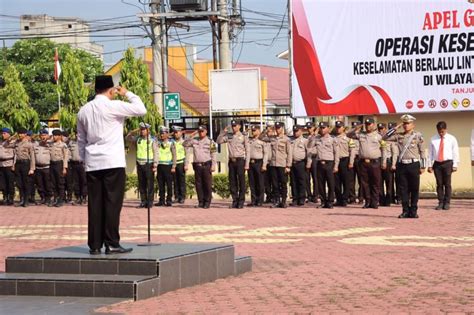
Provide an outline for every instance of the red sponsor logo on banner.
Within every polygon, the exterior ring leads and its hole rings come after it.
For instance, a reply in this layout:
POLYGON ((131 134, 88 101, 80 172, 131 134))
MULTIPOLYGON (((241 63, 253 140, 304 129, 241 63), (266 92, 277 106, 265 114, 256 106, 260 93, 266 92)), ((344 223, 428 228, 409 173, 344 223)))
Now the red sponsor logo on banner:
POLYGON ((417 107, 421 109, 422 108, 423 108, 425 104, 423 100, 419 100, 417 103, 417 107))
POLYGON ((413 102, 411 101, 407 101, 406 104, 406 108, 409 109, 413 108, 413 102))
POLYGON ((447 100, 446 99, 442 99, 440 102, 440 107, 443 108, 447 108, 449 104, 447 100))
POLYGON ((436 100, 432 99, 428 102, 428 106, 431 108, 435 108, 437 104, 436 100))

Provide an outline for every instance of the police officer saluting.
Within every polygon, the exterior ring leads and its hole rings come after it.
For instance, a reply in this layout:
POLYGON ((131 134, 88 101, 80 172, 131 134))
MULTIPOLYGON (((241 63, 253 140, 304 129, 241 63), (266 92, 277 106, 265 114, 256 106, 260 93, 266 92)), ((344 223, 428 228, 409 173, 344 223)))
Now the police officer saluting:
POLYGON ((16 177, 16 182, 18 186, 20 194, 20 202, 17 206, 27 207, 29 204, 30 189, 29 180, 29 176, 33 176, 35 169, 35 159, 34 148, 33 144, 28 139, 26 134, 27 130, 24 128, 19 128, 17 132, 18 134, 19 140, 16 144, 15 151, 14 165, 14 169, 16 177))
POLYGON ((13 170, 14 161, 15 153, 15 143, 16 141, 11 138, 12 131, 8 128, 2 128, 2 140, 0 144, 0 180, 2 180, 2 185, 0 185, 3 189, 3 195, 4 201, 6 205, 13 205, 15 190, 14 183, 15 185, 15 174, 13 170))
POLYGON ((69 151, 66 144, 62 140, 62 134, 60 130, 53 130, 53 142, 50 147, 51 159, 51 163, 50 167, 51 171, 51 178, 55 200, 54 206, 59 207, 63 206, 65 198, 65 180, 67 173, 68 164, 69 156, 69 151))
POLYGON ((35 170, 35 182, 41 199, 39 204, 46 204, 51 207, 53 204, 51 199, 52 195, 51 177, 50 168, 51 155, 50 150, 51 143, 49 140, 50 138, 47 130, 40 130, 40 141, 36 143, 34 148, 35 154, 36 169, 35 170))
POLYGON ((350 184, 353 177, 353 170, 355 154, 354 155, 353 149, 355 148, 355 144, 353 140, 348 137, 345 132, 344 123, 341 121, 336 121, 335 126, 336 136, 339 148, 339 164, 338 171, 335 175, 335 191, 337 203, 334 205, 342 207, 346 207, 348 203, 349 195, 350 184))
POLYGON ((196 132, 193 133, 188 139, 184 140, 183 145, 184 147, 193 149, 193 167, 195 175, 195 185, 199 203, 195 208, 204 208, 206 209, 210 207, 212 196, 212 174, 216 169, 217 160, 216 157, 216 145, 207 135, 207 128, 205 125, 201 125, 196 132), (199 135, 198 139, 193 138, 196 134, 197 132, 199 135))
POLYGON ((399 189, 402 205, 402 212, 398 218, 418 218, 417 211, 418 207, 420 176, 426 169, 426 155, 423 137, 421 133, 414 130, 414 126, 415 117, 406 114, 401 117, 402 123, 391 129, 387 133, 383 138, 397 144, 397 153, 393 158, 397 160, 396 170, 397 174, 397 185, 399 189), (403 125, 403 132, 397 134, 396 131, 403 125))
POLYGON ((184 140, 183 137, 182 127, 175 125, 172 127, 173 135, 173 143, 175 147, 176 151, 176 169, 173 180, 175 202, 182 204, 184 203, 186 196, 186 172, 188 168, 188 160, 186 150, 183 145, 184 140))
POLYGON ((249 165, 247 165, 249 181, 251 196, 251 201, 247 206, 262 206, 264 199, 264 192, 265 188, 264 181, 265 172, 267 171, 268 153, 268 147, 266 143, 259 138, 261 134, 260 127, 259 125, 252 125, 251 130, 252 136, 249 140, 249 165))
POLYGON ((246 189, 245 182, 245 170, 248 166, 249 154, 248 156, 249 146, 248 137, 242 134, 240 130, 242 125, 236 120, 232 120, 231 123, 232 133, 228 135, 228 127, 224 128, 219 135, 216 142, 219 144, 227 143, 229 162, 228 160, 229 175, 229 181, 230 191, 232 198, 232 204, 229 208, 243 208, 245 200, 245 193, 246 189))
POLYGON ((303 137, 303 126, 295 125, 293 128, 293 134, 294 138, 292 142, 292 161, 291 174, 293 198, 291 205, 294 206, 300 206, 304 205, 306 200, 307 180, 308 176, 307 172, 311 167, 311 163, 312 163, 310 150, 308 148, 308 139, 303 137))
POLYGON ((176 170, 176 152, 175 145, 170 141, 169 136, 169 128, 162 126, 160 129, 160 141, 158 149, 159 153, 157 174, 157 178, 159 187, 159 201, 154 205, 161 206, 172 206, 172 197, 173 193, 172 188, 173 175, 176 170))

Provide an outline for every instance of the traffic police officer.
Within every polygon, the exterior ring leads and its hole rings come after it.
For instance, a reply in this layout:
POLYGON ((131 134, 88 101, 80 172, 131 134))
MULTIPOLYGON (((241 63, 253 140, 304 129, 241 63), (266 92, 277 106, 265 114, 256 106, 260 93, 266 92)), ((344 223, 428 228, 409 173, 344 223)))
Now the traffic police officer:
POLYGON ((52 206, 52 199, 51 201, 52 193, 51 179, 50 166, 51 157, 50 148, 51 144, 49 140, 49 136, 48 131, 44 129, 40 131, 40 141, 36 143, 34 147, 35 155, 35 159, 36 167, 34 177, 35 175, 35 182, 41 199, 39 204, 47 204, 48 206, 52 206))
POLYGON ((197 131, 194 132, 189 138, 184 140, 183 145, 186 148, 193 148, 193 167, 195 175, 195 185, 199 203, 195 208, 204 208, 206 209, 210 207, 212 196, 212 174, 216 169, 217 160, 216 157, 216 145, 207 135, 207 126, 203 125, 200 125, 197 131), (199 135, 198 139, 193 139, 197 132, 199 135))
POLYGON ((2 140, 0 144, 0 180, 2 180, 2 185, 0 185, 3 189, 3 195, 4 201, 6 205, 13 205, 15 190, 14 183, 15 185, 15 174, 13 170, 15 152, 15 140, 11 138, 12 131, 8 128, 2 128, 2 140))
POLYGON ((70 159, 68 163, 69 167, 68 174, 71 173, 73 184, 74 190, 74 194, 76 199, 73 204, 79 204, 77 205, 87 204, 87 183, 86 174, 83 161, 81 160, 79 152, 79 146, 77 140, 71 139, 70 138, 68 147, 70 159))
POLYGON ((67 146, 63 141, 63 133, 59 130, 53 130, 53 142, 50 147, 51 160, 50 165, 51 178, 55 200, 54 206, 59 207, 63 206, 65 199, 65 179, 67 174, 69 155, 69 150, 67 146))
MULTIPOLYGON (((317 203, 319 195, 317 181, 317 155, 311 152, 308 159, 311 159, 311 166, 309 170, 309 173, 307 177, 307 197, 310 202, 317 203), (312 186, 310 185, 312 181, 312 186)), ((307 139, 310 144, 317 136, 317 128, 313 122, 307 122, 306 127, 308 134, 307 139)))
POLYGON ((365 121, 365 131, 361 132, 361 124, 347 134, 348 136, 358 141, 359 145, 359 168, 361 176, 361 184, 363 188, 365 203, 363 208, 371 208, 378 209, 380 185, 381 179, 381 173, 380 169, 386 169, 385 148, 385 142, 380 134, 376 130, 375 121, 371 118, 367 118, 365 121))
POLYGON ((402 205, 402 212, 398 218, 419 218, 417 213, 418 207, 420 176, 426 169, 426 156, 424 140, 422 134, 414 130, 415 126, 414 122, 416 118, 410 115, 406 114, 401 117, 402 123, 391 129, 387 133, 384 137, 387 141, 392 141, 397 144, 396 154, 392 157, 397 160, 396 168, 397 176, 397 185, 399 189, 402 205), (396 134, 396 130, 402 126, 404 131, 396 134))
MULTIPOLYGON (((381 169, 381 178, 380 195, 379 199, 380 205, 385 206, 390 206, 393 197, 392 193, 393 189, 393 172, 392 167, 396 167, 396 161, 393 161, 392 157, 394 153, 396 144, 392 142, 388 142, 386 145, 385 155, 387 167, 385 169, 381 169)), ((386 123, 378 123, 377 126, 379 134, 383 137, 387 132, 386 123)))
POLYGON ((264 192, 265 188, 264 181, 264 177, 267 170, 268 154, 269 149, 266 143, 260 139, 261 132, 259 125, 252 125, 251 130, 252 136, 249 140, 249 165, 247 165, 250 189, 251 197, 251 201, 247 206, 262 206, 264 201, 264 192))
POLYGON ((172 198, 173 194, 172 187, 173 175, 176 170, 176 150, 175 146, 169 139, 169 128, 162 126, 160 129, 160 141, 158 149, 158 162, 157 177, 159 189, 159 201, 154 205, 161 206, 172 206, 172 198))
POLYGON ((176 149, 176 160, 177 158, 176 167, 176 171, 174 174, 174 192, 175 202, 182 204, 184 203, 186 196, 186 172, 188 168, 188 159, 186 150, 183 145, 184 140, 183 137, 183 128, 177 125, 172 126, 173 134, 173 142, 176 149))
POLYGON ((32 143, 28 141, 27 134, 27 130, 24 128, 19 128, 17 132, 18 133, 19 141, 16 142, 14 162, 14 169, 16 178, 16 182, 19 189, 20 195, 20 201, 18 206, 27 207, 29 204, 30 188, 29 181, 29 177, 33 176, 35 169, 35 160, 34 147, 32 143))
POLYGON ((228 135, 228 127, 226 127, 222 130, 217 139, 217 144, 227 143, 228 153, 229 181, 230 191, 232 198, 232 204, 229 208, 243 208, 245 200, 245 193, 246 189, 245 180, 245 169, 248 169, 249 153, 249 144, 248 137, 242 134, 240 130, 242 125, 236 120, 231 120, 232 133, 228 135))
POLYGON ((293 134, 294 138, 292 142, 292 164, 291 171, 292 193, 292 206, 301 206, 305 204, 306 198, 308 175, 307 170, 311 169, 312 158, 311 160, 312 155, 308 147, 308 139, 303 137, 303 126, 295 125, 293 128, 293 134))
POLYGON ((339 164, 338 171, 335 175, 335 192, 337 203, 334 205, 342 207, 346 207, 348 203, 350 184, 353 177, 353 172, 354 160, 355 156, 353 150, 355 147, 355 141, 346 136, 344 123, 341 121, 335 121, 335 129, 337 136, 336 136, 339 147, 339 164))
POLYGON ((329 124, 326 122, 319 122, 319 135, 308 145, 317 156, 318 164, 317 175, 319 192, 321 199, 321 206, 324 208, 333 208, 335 193, 335 179, 334 174, 338 172, 339 162, 339 148, 337 139, 329 134, 329 124), (327 185, 327 194, 326 191, 326 183, 327 185))

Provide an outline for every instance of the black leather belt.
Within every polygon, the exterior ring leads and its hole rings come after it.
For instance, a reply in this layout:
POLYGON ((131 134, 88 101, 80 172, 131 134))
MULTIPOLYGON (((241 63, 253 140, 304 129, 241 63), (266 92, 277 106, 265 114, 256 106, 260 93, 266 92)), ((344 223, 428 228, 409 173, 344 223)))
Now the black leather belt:
POLYGON ((199 166, 199 167, 203 166, 207 166, 212 164, 212 161, 208 161, 206 162, 201 162, 203 163, 197 162, 193 162, 194 167, 195 166, 199 166))
POLYGON ((71 161, 73 160, 69 161, 69 163, 74 164, 81 164, 84 162, 80 161, 71 161))
POLYGON ((13 157, 11 158, 6 158, 8 159, 0 158, 0 162, 9 161, 15 159, 13 157))
POLYGON ((328 163, 332 163, 335 161, 333 160, 319 160, 318 163, 324 165, 328 163))
POLYGON ((39 167, 48 167, 51 165, 49 164, 37 164, 34 166, 39 167))
POLYGON ((30 160, 16 160, 16 163, 23 164, 29 164, 30 162, 30 160))
POLYGON ((242 157, 238 157, 236 158, 229 158, 229 161, 232 162, 238 162, 236 161, 244 160, 244 158, 242 157))
POLYGON ((61 161, 52 161, 49 163, 54 164, 59 164, 63 163, 62 159, 61 161))
POLYGON ((363 162, 368 164, 373 163, 378 163, 380 162, 380 158, 376 159, 362 159, 361 157, 361 159, 363 162))
POLYGON ((293 161, 293 164, 296 164, 300 163, 305 162, 305 160, 301 160, 299 161, 293 161))
POLYGON ((263 161, 263 159, 251 159, 250 162, 252 164, 257 163, 263 161))

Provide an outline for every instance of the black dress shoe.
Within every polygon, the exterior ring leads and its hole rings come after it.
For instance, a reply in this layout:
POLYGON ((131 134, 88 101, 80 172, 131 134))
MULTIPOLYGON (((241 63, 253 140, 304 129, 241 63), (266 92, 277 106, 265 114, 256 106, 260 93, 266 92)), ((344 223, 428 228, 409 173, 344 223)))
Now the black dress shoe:
POLYGON ((145 208, 146 207, 146 203, 145 202, 141 202, 136 208, 145 208))
POLYGON ((372 207, 370 205, 370 204, 367 203, 366 202, 362 208, 365 209, 372 207))
POLYGON ((204 203, 200 203, 197 205, 193 207, 195 208, 203 208, 204 207, 204 203))
POLYGON ((446 203, 444 204, 442 209, 445 210, 449 210, 450 208, 450 204, 448 203, 446 203))
POLYGON ((114 247, 106 246, 105 253, 105 254, 109 255, 110 254, 121 254, 128 253, 133 251, 133 248, 123 248, 123 247, 119 245, 118 247, 114 247))
POLYGON ((173 206, 172 205, 172 202, 170 201, 166 201, 166 204, 165 205, 169 207, 173 206))
POLYGON ((439 203, 437 207, 436 206, 435 210, 442 210, 444 208, 444 204, 443 203, 439 203))
POLYGON ((210 203, 204 203, 203 207, 201 208, 208 209, 210 208, 210 203))
POLYGON ((100 255, 101 253, 101 249, 90 249, 89 251, 90 255, 100 255))
POLYGON ((407 211, 403 211, 398 217, 399 218, 408 218, 410 217, 408 212, 407 211))
POLYGON ((242 209, 244 206, 244 204, 242 203, 238 203, 237 207, 238 209, 242 209))
POLYGON ((156 203, 155 202, 155 206, 163 206, 166 204, 162 201, 160 201, 156 203))
POLYGON ((184 204, 185 200, 184 202, 184 199, 179 199, 178 202, 180 204, 184 204))

